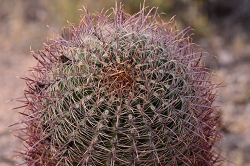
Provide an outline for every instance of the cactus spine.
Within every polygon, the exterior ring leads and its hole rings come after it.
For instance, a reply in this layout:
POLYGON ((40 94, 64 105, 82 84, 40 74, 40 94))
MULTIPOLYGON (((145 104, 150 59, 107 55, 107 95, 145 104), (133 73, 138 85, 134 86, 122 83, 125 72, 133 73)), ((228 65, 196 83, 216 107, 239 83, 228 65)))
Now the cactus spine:
POLYGON ((68 40, 63 36, 54 39, 52 44, 44 46, 44 50, 33 52, 33 56, 37 59, 38 65, 32 68, 30 76, 24 78, 27 85, 24 95, 25 112, 22 122, 27 126, 22 130, 24 135, 20 136, 24 141, 25 149, 20 152, 27 165, 45 165, 122 166, 132 165, 130 166, 203 165, 215 165, 220 163, 221 158, 214 145, 221 137, 218 131, 219 121, 217 108, 212 105, 216 96, 215 90, 218 85, 212 84, 210 79, 211 75, 200 63, 201 54, 194 51, 190 36, 188 36, 189 28, 179 32, 175 27, 173 19, 168 22, 159 21, 157 10, 151 9, 146 13, 144 8, 132 16, 125 13, 121 6, 113 9, 111 14, 112 18, 106 13, 99 13, 95 15, 89 15, 84 8, 81 22, 77 25, 69 25, 70 36, 68 40))

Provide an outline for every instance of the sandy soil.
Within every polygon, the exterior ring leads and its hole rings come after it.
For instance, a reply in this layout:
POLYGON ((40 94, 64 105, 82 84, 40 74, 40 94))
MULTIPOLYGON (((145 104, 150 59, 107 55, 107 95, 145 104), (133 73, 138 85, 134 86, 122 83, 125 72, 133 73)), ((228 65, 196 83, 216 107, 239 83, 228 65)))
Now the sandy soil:
POLYGON ((19 115, 16 110, 11 109, 21 105, 10 100, 19 97, 22 93, 25 85, 24 81, 16 77, 19 76, 24 76, 29 67, 36 64, 36 63, 31 56, 8 52, 0 52, 0 94, 1 92, 0 99, 0 150, 0 166, 12 166, 16 163, 21 161, 15 161, 14 158, 9 158, 14 155, 14 152, 20 144, 19 140, 15 136, 14 138, 14 133, 11 133, 10 130, 15 130, 17 126, 11 127, 7 127, 10 125, 19 121, 20 119, 19 115))

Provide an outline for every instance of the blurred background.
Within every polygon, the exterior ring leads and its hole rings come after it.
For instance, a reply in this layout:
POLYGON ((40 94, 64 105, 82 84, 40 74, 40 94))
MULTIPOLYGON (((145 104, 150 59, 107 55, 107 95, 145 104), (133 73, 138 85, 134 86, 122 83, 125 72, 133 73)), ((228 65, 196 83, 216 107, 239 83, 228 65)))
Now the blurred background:
MULTIPOLYGON (((223 151, 223 156, 233 163, 228 162, 223 165, 250 166, 250 55, 250 0, 147 0, 146 5, 151 7, 155 6, 159 6, 159 13, 163 12, 162 18, 166 21, 175 16, 177 26, 180 30, 190 25, 194 30, 193 41, 202 47, 203 51, 216 56, 207 56, 202 60, 206 66, 216 72, 219 78, 214 79, 215 82, 221 82, 222 86, 219 91, 217 105, 219 105, 222 112, 221 117, 224 123, 221 128, 221 132, 225 138, 217 144, 223 151)), ((19 140, 15 138, 8 130, 13 130, 17 127, 7 127, 20 120, 19 113, 11 108, 18 106, 18 103, 6 101, 20 96, 25 86, 24 82, 16 76, 25 76, 31 66, 37 65, 29 52, 31 47, 32 50, 38 50, 43 48, 43 44, 61 32, 62 28, 67 25, 67 21, 77 24, 80 19, 82 4, 86 7, 90 13, 108 9, 114 6, 115 2, 114 0, 23 0, 0 0, 0 104, 0 166, 12 166, 22 161, 9 156, 14 155, 14 151, 20 145, 19 140), (52 29, 47 28, 48 24, 52 29)), ((143 0, 116 0, 123 3, 125 11, 132 14, 138 11, 143 0)))

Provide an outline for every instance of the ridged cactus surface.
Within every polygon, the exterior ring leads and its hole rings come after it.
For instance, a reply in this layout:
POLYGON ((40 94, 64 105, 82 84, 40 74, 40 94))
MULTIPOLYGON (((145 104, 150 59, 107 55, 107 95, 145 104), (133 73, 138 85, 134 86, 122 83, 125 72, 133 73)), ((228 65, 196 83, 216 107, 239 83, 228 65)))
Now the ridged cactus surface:
POLYGON ((147 13, 145 8, 136 14, 131 16, 123 11, 121 7, 115 7, 111 13, 104 12, 90 16, 84 8, 82 19, 78 25, 68 25, 68 37, 62 36, 54 39, 52 43, 44 46, 44 50, 33 52, 33 56, 37 59, 38 63, 25 79, 27 84, 23 100, 25 108, 22 121, 25 125, 20 136, 24 141, 24 148, 20 153, 26 164, 34 166, 65 166, 69 165, 94 166, 178 166, 184 165, 197 166, 216 165, 220 163, 221 157, 214 145, 221 137, 218 131, 219 122, 219 112, 213 104, 216 94, 217 85, 211 83, 211 75, 201 64, 201 53, 193 51, 194 46, 189 35, 189 28, 182 31, 176 30, 174 21, 165 22, 161 21, 156 9, 150 9, 147 13))

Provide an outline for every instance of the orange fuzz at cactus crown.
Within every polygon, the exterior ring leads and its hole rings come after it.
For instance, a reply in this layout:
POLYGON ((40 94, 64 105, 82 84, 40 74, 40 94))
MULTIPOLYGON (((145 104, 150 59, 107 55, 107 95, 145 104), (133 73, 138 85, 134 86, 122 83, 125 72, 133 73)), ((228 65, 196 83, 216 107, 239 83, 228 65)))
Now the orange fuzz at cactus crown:
POLYGON ((222 138, 217 128, 220 126, 219 110, 214 104, 218 85, 211 82, 211 75, 201 63, 202 53, 194 51, 194 45, 189 34, 189 27, 179 32, 176 28, 173 19, 167 22, 161 20, 156 7, 148 10, 144 7, 136 14, 130 15, 124 12, 121 5, 108 11, 90 15, 84 8, 81 22, 77 25, 68 25, 68 37, 63 35, 53 39, 52 44, 46 44, 43 50, 31 52, 38 63, 32 70, 27 77, 23 78, 26 82, 26 87, 23 98, 18 100, 23 102, 25 108, 22 113, 23 117, 21 122, 25 127, 19 130, 23 132, 19 136, 23 141, 23 148, 19 152, 19 157, 24 158, 24 164, 30 166, 152 166, 209 166, 220 165, 223 160, 218 149, 214 144, 222 138))

